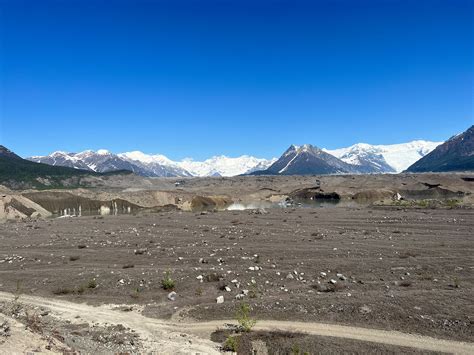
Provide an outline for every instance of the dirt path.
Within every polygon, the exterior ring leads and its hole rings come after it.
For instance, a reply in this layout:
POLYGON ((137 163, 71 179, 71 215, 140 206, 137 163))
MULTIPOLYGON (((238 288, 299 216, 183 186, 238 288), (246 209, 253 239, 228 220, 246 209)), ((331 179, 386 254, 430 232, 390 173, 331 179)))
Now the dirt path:
MULTIPOLYGON (((163 354, 219 354, 216 344, 209 340, 209 335, 219 327, 223 328, 227 324, 236 322, 229 320, 212 321, 197 323, 171 323, 146 317, 137 312, 124 312, 116 310, 117 305, 105 305, 97 307, 53 299, 22 295, 18 302, 37 307, 42 307, 48 309, 56 316, 72 322, 84 322, 104 324, 121 324, 135 330, 141 336, 144 346, 144 351, 159 351, 163 354)), ((422 350, 462 354, 474 354, 474 344, 462 342, 437 339, 429 337, 406 334, 395 331, 387 331, 346 326, 316 323, 309 323, 286 321, 268 321, 262 320, 257 323, 256 330, 279 330, 299 332, 315 335, 337 337, 400 346, 416 348, 422 350)), ((0 302, 11 302, 14 296, 10 293, 0 292, 0 302)))

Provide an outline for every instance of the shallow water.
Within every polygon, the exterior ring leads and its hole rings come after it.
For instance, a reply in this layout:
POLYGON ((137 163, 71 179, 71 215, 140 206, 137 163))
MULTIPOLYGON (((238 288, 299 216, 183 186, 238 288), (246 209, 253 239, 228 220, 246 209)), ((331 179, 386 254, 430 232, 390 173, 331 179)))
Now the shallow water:
MULTIPOLYGON (((302 200, 300 201, 296 201, 293 203, 288 203, 284 201, 279 202, 263 201, 258 201, 247 203, 239 202, 233 203, 225 208, 223 210, 247 210, 258 209, 281 208, 319 208, 343 206, 347 207, 349 203, 336 200, 302 200)), ((355 204, 351 200, 351 205, 355 204)))

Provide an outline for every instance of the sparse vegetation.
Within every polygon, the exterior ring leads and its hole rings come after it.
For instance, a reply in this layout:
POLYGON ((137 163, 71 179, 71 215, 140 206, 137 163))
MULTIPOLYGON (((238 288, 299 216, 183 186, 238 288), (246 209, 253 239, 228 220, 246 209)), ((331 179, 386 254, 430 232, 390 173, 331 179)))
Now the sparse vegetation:
POLYGON ((203 292, 203 291, 202 287, 198 287, 195 292, 195 295, 198 296, 202 296, 203 292))
POLYGON ((74 289, 65 287, 60 287, 54 290, 53 289, 53 294, 56 295, 64 295, 73 294, 75 292, 74 289))
POLYGON ((168 271, 165 273, 165 277, 162 279, 161 284, 163 289, 166 290, 171 290, 175 288, 175 280, 172 279, 170 275, 170 271, 168 271))
POLYGON ((223 345, 223 349, 224 351, 228 351, 237 352, 238 348, 238 341, 236 336, 229 335, 223 345))
POLYGON ((87 285, 87 288, 92 289, 96 288, 98 285, 96 280, 95 279, 91 279, 91 281, 90 279, 87 285))
POLYGON ((251 318, 250 315, 250 310, 251 310, 250 306, 246 303, 241 303, 236 313, 236 319, 238 322, 240 329, 244 332, 248 332, 255 326, 256 322, 256 320, 251 318))

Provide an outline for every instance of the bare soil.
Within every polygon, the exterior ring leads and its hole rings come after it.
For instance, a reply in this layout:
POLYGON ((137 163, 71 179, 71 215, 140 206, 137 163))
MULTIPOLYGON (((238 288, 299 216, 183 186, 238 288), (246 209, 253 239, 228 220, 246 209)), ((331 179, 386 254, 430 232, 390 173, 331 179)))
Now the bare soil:
MULTIPOLYGON (((389 177, 343 177, 325 178, 316 183, 327 193, 335 192, 344 197, 360 194, 371 200, 375 195, 379 204, 357 204, 318 208, 301 208, 208 212, 187 212, 171 209, 167 212, 142 212, 136 215, 98 216, 18 220, 0 224, 0 290, 25 297, 29 295, 97 306, 110 304, 132 309, 147 317, 175 324, 232 319, 242 301, 251 305, 252 316, 259 320, 314 322, 402 332, 455 341, 473 342, 474 306, 472 300, 474 285, 473 262, 474 210, 467 204, 422 203, 418 200, 382 203, 393 192, 405 191, 406 195, 438 198, 452 198, 462 192, 464 200, 472 201, 472 184, 459 175, 395 176, 388 185, 389 177), (164 290, 162 282, 167 272, 174 282, 172 289, 164 290), (174 302, 167 297, 171 291, 177 292, 174 302), (218 296, 224 296, 224 303, 215 302, 218 296)), ((315 187, 317 177, 251 178, 187 180, 176 188, 173 181, 150 180, 150 186, 167 187, 167 191, 125 190, 81 191, 78 195, 101 200, 105 195, 151 206, 158 200, 167 203, 194 196, 227 196, 234 201, 248 201, 288 195, 297 190, 315 187)), ((322 338, 307 334, 301 337, 301 347, 328 346, 336 352, 349 349, 364 353, 370 349, 397 353, 397 348, 374 347, 374 342, 322 338)), ((105 337, 117 333, 116 324, 102 325, 95 330, 89 322, 68 331, 82 334, 91 341, 74 342, 79 349, 100 349, 100 336, 94 336, 96 330, 105 337)), ((126 329, 114 338, 128 346, 110 351, 134 351, 143 347, 142 337, 135 339, 126 329)), ((277 334, 252 334, 266 342, 277 334)), ((74 349, 74 344, 65 340, 61 344, 74 349)))

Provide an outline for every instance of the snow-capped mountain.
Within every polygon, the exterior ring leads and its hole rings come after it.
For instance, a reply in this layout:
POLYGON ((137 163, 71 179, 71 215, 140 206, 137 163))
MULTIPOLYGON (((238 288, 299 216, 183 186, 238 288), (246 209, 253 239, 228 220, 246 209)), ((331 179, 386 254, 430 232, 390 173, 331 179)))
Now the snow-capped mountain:
POLYGON ((372 145, 363 143, 359 143, 349 147, 332 150, 324 149, 324 151, 337 157, 347 163, 359 166, 363 170, 373 170, 363 172, 377 172, 381 173, 388 172, 401 172, 436 148, 441 142, 435 142, 420 140, 400 144, 384 145, 372 145))
POLYGON ((188 171, 195 176, 233 176, 247 174, 257 170, 265 170, 277 160, 275 158, 270 160, 258 158, 246 155, 234 158, 232 158, 221 155, 222 156, 215 156, 202 162, 198 161, 194 161, 191 159, 184 159, 183 161, 175 163, 179 166, 188 171))
POLYGON ((247 174, 280 174, 284 175, 301 174, 372 173, 401 172, 437 147, 440 143, 419 140, 407 143, 390 145, 371 145, 362 143, 356 144, 350 147, 332 150, 320 149, 308 144, 297 146, 293 145, 278 159, 263 159, 245 155, 233 158, 224 156, 215 156, 203 161, 195 161, 191 159, 185 159, 181 161, 173 161, 163 155, 155 154, 147 154, 137 151, 115 154, 103 149, 96 151, 88 150, 78 153, 70 153, 58 151, 46 156, 36 156, 27 159, 32 161, 53 165, 69 167, 97 172, 107 172, 121 170, 128 170, 140 175, 148 177, 176 177, 233 176, 247 174))
POLYGON ((38 163, 39 162, 51 165, 64 166, 98 172, 106 172, 120 170, 128 170, 140 175, 148 177, 180 177, 203 176, 232 176, 250 173, 256 170, 263 170, 273 163, 276 159, 271 160, 261 159, 245 155, 237 158, 231 158, 224 156, 218 156, 202 161, 195 161, 188 159, 176 162, 169 159, 163 155, 155 155, 147 154, 137 151, 114 154, 106 150, 101 149, 97 151, 88 150, 80 153, 70 153, 58 151, 46 156, 35 156, 27 159, 38 163))
POLYGON ((154 176, 158 177, 165 176, 172 176, 189 177, 193 176, 189 171, 180 167, 174 162, 169 159, 163 155, 150 155, 143 153, 139 151, 133 151, 131 152, 121 153, 117 155, 122 159, 142 168, 145 171, 147 171, 148 176, 154 176))
POLYGON ((300 146, 292 145, 284 152, 282 156, 267 169, 263 171, 257 171, 252 174, 259 175, 264 175, 268 174, 275 175, 297 175, 320 174, 336 174, 359 173, 358 167, 345 162, 326 152, 319 148, 308 144, 300 146))
POLYGON ((56 166, 63 166, 92 171, 97 172, 107 172, 121 170, 126 170, 131 171, 139 175, 150 177, 155 177, 159 176, 163 177, 180 176, 191 176, 185 171, 156 163, 152 164, 144 164, 138 161, 114 154, 106 150, 101 149, 96 152, 91 150, 84 151, 79 153, 55 152, 47 156, 36 156, 28 158, 28 160, 56 166))

